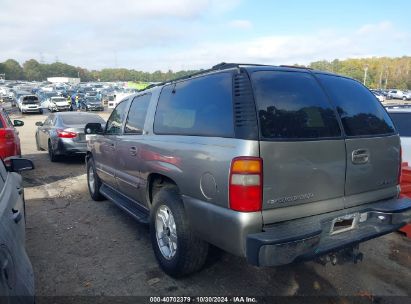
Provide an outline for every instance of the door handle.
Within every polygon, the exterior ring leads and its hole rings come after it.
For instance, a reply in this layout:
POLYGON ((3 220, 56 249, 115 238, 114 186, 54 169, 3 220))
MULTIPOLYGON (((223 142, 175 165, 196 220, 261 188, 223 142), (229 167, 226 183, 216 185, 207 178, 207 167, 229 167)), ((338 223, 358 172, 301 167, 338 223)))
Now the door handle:
POLYGON ((20 211, 13 208, 12 211, 13 215, 13 219, 15 223, 21 222, 20 221, 22 218, 23 217, 20 211))
POLYGON ((131 148, 130 146, 129 152, 130 150, 130 154, 133 156, 136 156, 137 154, 137 147, 133 146, 131 148))
POLYGON ((359 150, 354 150, 352 153, 352 163, 355 164, 363 164, 368 163, 370 155, 369 150, 367 149, 357 149, 359 150))
POLYGON ((17 191, 19 195, 23 194, 23 188, 17 187, 17 191))

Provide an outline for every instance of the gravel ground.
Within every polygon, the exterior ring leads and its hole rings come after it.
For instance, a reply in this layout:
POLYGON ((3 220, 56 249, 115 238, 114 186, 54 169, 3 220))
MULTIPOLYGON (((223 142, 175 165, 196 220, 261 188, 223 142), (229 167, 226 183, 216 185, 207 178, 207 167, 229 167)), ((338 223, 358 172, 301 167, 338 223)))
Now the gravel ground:
MULTIPOLYGON (((411 241, 398 232, 363 244, 362 248, 365 258, 361 264, 331 265, 324 266, 311 262, 275 268, 259 268, 248 265, 244 259, 216 250, 211 253, 204 270, 187 278, 176 280, 165 275, 158 267, 152 251, 147 226, 139 224, 109 201, 97 202, 91 200, 87 189, 84 162, 82 158, 65 159, 57 163, 50 163, 46 151, 36 152, 34 134, 36 121, 44 120, 44 115, 25 115, 22 119, 26 125, 20 129, 23 156, 34 161, 36 167, 34 171, 24 173, 27 208, 27 250, 34 268, 36 281, 36 295, 41 296, 98 296, 102 295, 119 296, 152 295, 181 296, 229 295, 260 296, 363 296, 359 299, 373 299, 379 296, 388 296, 380 302, 392 302, 395 298, 389 296, 404 296, 399 303, 407 302, 411 293, 411 241)), ((304 302, 311 298, 304 298, 297 298, 304 302)), ((108 114, 102 113, 103 118, 107 118, 108 114)))

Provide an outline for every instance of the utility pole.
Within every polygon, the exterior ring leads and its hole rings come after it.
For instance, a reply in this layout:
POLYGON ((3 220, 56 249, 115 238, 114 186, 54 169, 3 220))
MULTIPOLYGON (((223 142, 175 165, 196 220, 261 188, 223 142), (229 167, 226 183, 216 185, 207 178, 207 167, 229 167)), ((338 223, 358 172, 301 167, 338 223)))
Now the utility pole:
POLYGON ((367 74, 368 70, 368 66, 367 64, 364 68, 364 81, 363 82, 364 86, 366 86, 367 74))
POLYGON ((387 89, 388 79, 389 72, 387 69, 386 73, 385 84, 385 89, 387 89))
POLYGON ((379 82, 379 89, 382 89, 382 83, 383 69, 382 69, 380 73, 379 82))

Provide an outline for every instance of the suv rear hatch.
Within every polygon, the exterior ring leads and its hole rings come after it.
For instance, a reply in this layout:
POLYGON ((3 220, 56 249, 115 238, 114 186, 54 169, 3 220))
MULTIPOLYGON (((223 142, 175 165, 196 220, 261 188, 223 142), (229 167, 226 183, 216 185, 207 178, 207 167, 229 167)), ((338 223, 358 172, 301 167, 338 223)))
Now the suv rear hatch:
POLYGON ((266 224, 324 213, 395 196, 399 164, 399 138, 396 134, 390 118, 371 92, 354 80, 326 74, 315 74, 307 70, 281 69, 257 70, 250 73, 254 91, 260 127, 260 155, 263 160, 264 180, 262 211, 264 223, 266 224))
POLYGON ((387 112, 370 91, 357 81, 343 77, 324 74, 317 74, 318 79, 336 107, 343 126, 346 137, 347 164, 345 190, 345 208, 393 197, 397 194, 397 187, 400 168, 400 139, 395 129, 394 125, 387 112))

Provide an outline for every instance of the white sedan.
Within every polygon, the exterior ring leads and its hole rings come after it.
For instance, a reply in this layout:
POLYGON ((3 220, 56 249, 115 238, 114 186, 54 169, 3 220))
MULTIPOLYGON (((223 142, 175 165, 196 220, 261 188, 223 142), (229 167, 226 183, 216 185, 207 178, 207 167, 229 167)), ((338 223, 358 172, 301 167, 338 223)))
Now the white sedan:
POLYGON ((402 152, 402 161, 407 162, 411 165, 411 106, 395 106, 397 107, 392 107, 386 108, 395 125, 400 135, 401 140, 402 152))

